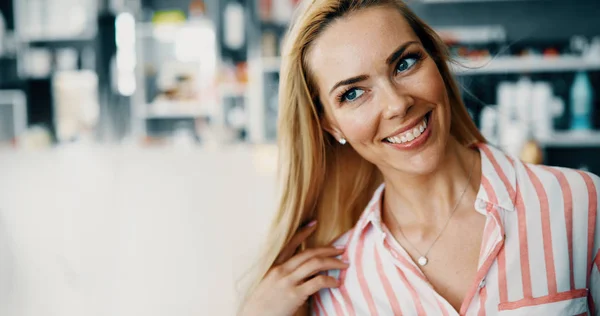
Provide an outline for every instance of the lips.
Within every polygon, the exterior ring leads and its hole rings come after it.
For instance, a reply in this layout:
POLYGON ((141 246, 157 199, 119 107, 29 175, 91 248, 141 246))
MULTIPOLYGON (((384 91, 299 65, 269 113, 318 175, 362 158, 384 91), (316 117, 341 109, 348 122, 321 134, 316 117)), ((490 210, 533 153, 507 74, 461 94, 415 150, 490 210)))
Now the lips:
POLYGON ((419 121, 413 126, 407 130, 405 129, 401 132, 389 137, 385 138, 384 141, 394 144, 407 144, 411 142, 420 136, 427 129, 431 112, 429 112, 419 121))

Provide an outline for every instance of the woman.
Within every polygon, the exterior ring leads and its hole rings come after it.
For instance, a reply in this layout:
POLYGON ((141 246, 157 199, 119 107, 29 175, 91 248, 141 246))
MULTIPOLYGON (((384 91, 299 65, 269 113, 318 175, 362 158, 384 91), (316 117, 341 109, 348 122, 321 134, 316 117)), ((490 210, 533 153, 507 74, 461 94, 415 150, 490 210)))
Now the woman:
POLYGON ((448 53, 440 38, 399 0, 317 0, 304 2, 287 40, 281 74, 280 131, 281 168, 284 184, 280 207, 274 222, 259 280, 242 307, 242 315, 289 315, 310 312, 319 315, 581 315, 595 313, 594 304, 600 299, 596 228, 600 181, 597 176, 580 171, 525 164, 487 145, 469 117, 448 67, 448 53))

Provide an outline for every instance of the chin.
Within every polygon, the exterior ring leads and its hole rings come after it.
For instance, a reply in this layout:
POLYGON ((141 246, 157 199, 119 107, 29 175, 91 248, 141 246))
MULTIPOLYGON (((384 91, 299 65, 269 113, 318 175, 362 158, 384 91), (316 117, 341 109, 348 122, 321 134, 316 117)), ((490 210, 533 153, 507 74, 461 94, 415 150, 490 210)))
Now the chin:
POLYGON ((443 152, 435 152, 435 151, 425 155, 425 153, 413 156, 400 165, 396 165, 394 169, 402 172, 402 173, 418 175, 424 175, 434 173, 438 169, 441 164, 443 152))
POLYGON ((433 146, 413 155, 403 157, 402 159, 394 159, 390 165, 396 170, 406 174, 423 175, 430 174, 436 171, 442 163, 442 158, 444 154, 444 150, 439 146, 433 146))

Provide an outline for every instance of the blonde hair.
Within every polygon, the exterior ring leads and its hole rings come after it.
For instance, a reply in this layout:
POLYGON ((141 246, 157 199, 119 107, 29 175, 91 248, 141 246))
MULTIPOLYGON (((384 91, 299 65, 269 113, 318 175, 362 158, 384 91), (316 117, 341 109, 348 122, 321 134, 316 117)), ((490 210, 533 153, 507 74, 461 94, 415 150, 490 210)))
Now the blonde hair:
POLYGON ((402 14, 422 43, 425 49, 436 64, 445 83, 451 107, 451 135, 460 143, 466 146, 485 141, 471 119, 461 98, 459 89, 449 69, 450 56, 447 47, 435 32, 419 18, 400 0, 309 0, 302 3, 287 35, 280 76, 279 120, 278 130, 279 170, 282 186, 279 207, 271 227, 264 254, 257 268, 256 286, 273 265, 278 255, 301 226, 308 221, 314 219, 318 221, 316 231, 301 248, 317 247, 329 244, 354 226, 376 188, 382 181, 382 176, 376 166, 364 159, 350 146, 340 146, 334 138, 323 130, 321 120, 324 114, 307 60, 307 54, 314 40, 335 20, 362 9, 378 6, 392 6, 402 14))

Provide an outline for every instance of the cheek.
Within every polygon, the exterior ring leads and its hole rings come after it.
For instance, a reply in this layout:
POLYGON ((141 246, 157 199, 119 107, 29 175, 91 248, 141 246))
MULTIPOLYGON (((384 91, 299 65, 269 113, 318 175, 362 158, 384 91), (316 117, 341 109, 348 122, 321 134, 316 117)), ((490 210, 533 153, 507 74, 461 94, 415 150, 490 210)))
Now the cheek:
POLYGON ((441 114, 444 124, 450 121, 450 114, 451 112, 448 95, 444 81, 437 67, 433 61, 429 61, 428 65, 420 73, 418 84, 415 82, 415 86, 416 97, 439 108, 442 111, 438 111, 439 115, 441 114))
POLYGON ((436 66, 434 62, 430 60, 425 68, 420 74, 419 79, 418 85, 419 85, 418 89, 420 92, 420 97, 430 103, 441 105, 447 105, 447 97, 446 88, 443 79, 436 66))
POLYGON ((378 122, 379 117, 377 111, 371 111, 367 109, 373 105, 362 104, 360 108, 347 111, 340 111, 338 118, 339 125, 342 131, 347 138, 355 142, 370 142, 375 136, 377 132, 378 122))

